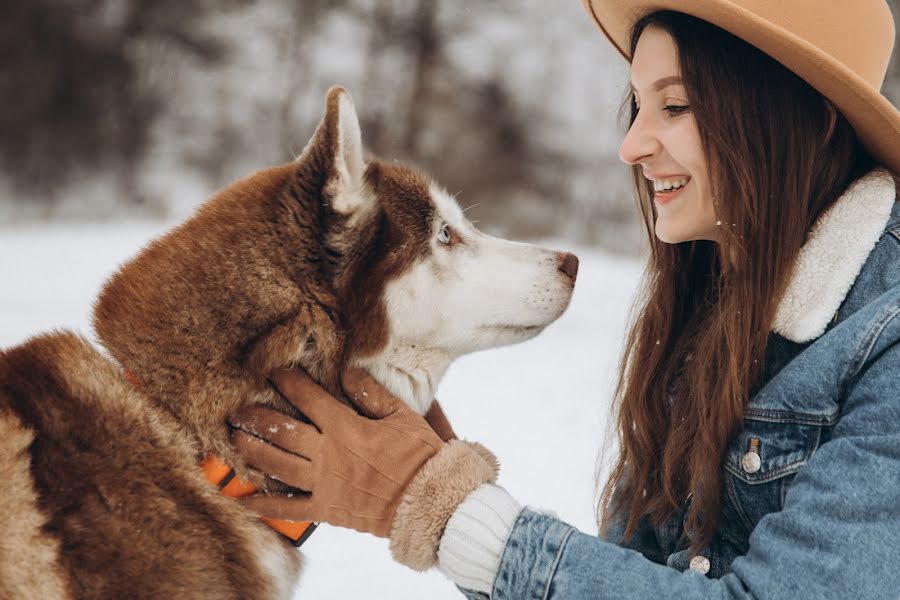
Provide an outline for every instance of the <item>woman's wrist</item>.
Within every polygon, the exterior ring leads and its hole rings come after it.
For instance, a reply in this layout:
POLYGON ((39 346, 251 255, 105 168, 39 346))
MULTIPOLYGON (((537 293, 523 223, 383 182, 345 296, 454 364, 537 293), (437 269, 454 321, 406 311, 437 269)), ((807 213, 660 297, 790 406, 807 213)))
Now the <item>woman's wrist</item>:
POLYGON ((438 548, 438 565, 440 570, 456 584, 463 588, 489 594, 500 565, 506 543, 522 507, 504 488, 487 483, 478 487, 461 502, 448 521, 438 548))
POLYGON ((447 442, 439 452, 421 467, 405 490, 391 525, 389 548, 395 560, 415 570, 424 571, 436 565, 438 546, 448 521, 461 503, 482 484, 495 482, 497 476, 496 459, 487 460, 494 456, 478 444, 455 439, 447 442))

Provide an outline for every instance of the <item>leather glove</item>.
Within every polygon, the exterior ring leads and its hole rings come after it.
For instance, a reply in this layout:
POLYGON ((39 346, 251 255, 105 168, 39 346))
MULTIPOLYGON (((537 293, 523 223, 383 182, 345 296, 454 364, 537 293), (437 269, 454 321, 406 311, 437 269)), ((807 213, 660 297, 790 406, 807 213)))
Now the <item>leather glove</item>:
POLYGON ((436 398, 427 412, 423 417, 428 424, 441 439, 446 442, 452 439, 457 439, 457 437, 436 398))
POLYGON ((360 369, 352 369, 342 379, 344 390, 363 415, 335 399, 300 370, 278 371, 270 378, 279 390, 311 423, 305 423, 265 407, 249 407, 231 418, 233 443, 247 464, 304 493, 259 493, 239 499, 246 507, 268 517, 300 521, 322 521, 387 538, 394 559, 416 570, 425 570, 437 563, 437 549, 444 527, 459 503, 479 485, 497 480, 496 460, 485 448, 454 439, 444 416, 431 415, 449 441, 445 442, 426 421, 360 369))

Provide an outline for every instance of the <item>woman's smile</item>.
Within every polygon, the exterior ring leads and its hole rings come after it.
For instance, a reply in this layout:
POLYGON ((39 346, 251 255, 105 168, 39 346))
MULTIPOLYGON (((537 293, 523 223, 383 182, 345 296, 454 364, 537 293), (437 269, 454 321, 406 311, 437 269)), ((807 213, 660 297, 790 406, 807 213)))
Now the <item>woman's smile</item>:
POLYGON ((668 203, 680 195, 683 190, 692 183, 689 180, 688 183, 678 188, 666 191, 656 191, 654 194, 654 202, 658 205, 663 205, 668 203))

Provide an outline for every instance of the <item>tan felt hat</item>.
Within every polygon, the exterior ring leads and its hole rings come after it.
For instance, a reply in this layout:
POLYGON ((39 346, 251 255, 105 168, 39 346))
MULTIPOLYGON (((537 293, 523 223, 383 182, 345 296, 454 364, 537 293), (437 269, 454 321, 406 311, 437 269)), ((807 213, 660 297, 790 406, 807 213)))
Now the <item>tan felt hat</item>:
POLYGON ((895 173, 900 173, 900 112, 880 92, 893 48, 895 32, 893 18, 885 0, 581 0, 583 5, 606 36, 629 62, 628 48, 631 28, 641 17, 658 10, 673 10, 694 16, 721 27, 776 59, 832 101, 853 126, 863 144, 876 159, 895 173))

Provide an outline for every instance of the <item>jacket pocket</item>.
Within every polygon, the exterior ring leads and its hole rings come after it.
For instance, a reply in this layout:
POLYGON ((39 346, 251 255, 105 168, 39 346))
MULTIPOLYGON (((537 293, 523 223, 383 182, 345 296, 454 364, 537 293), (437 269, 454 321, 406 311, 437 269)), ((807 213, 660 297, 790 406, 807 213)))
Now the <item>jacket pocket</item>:
POLYGON ((726 471, 725 483, 726 501, 732 503, 745 528, 747 537, 761 518, 767 514, 782 509, 786 492, 796 474, 811 457, 819 445, 822 433, 822 426, 803 422, 803 419, 759 420, 749 418, 744 421, 744 429, 732 442, 727 449, 724 466, 726 471))

